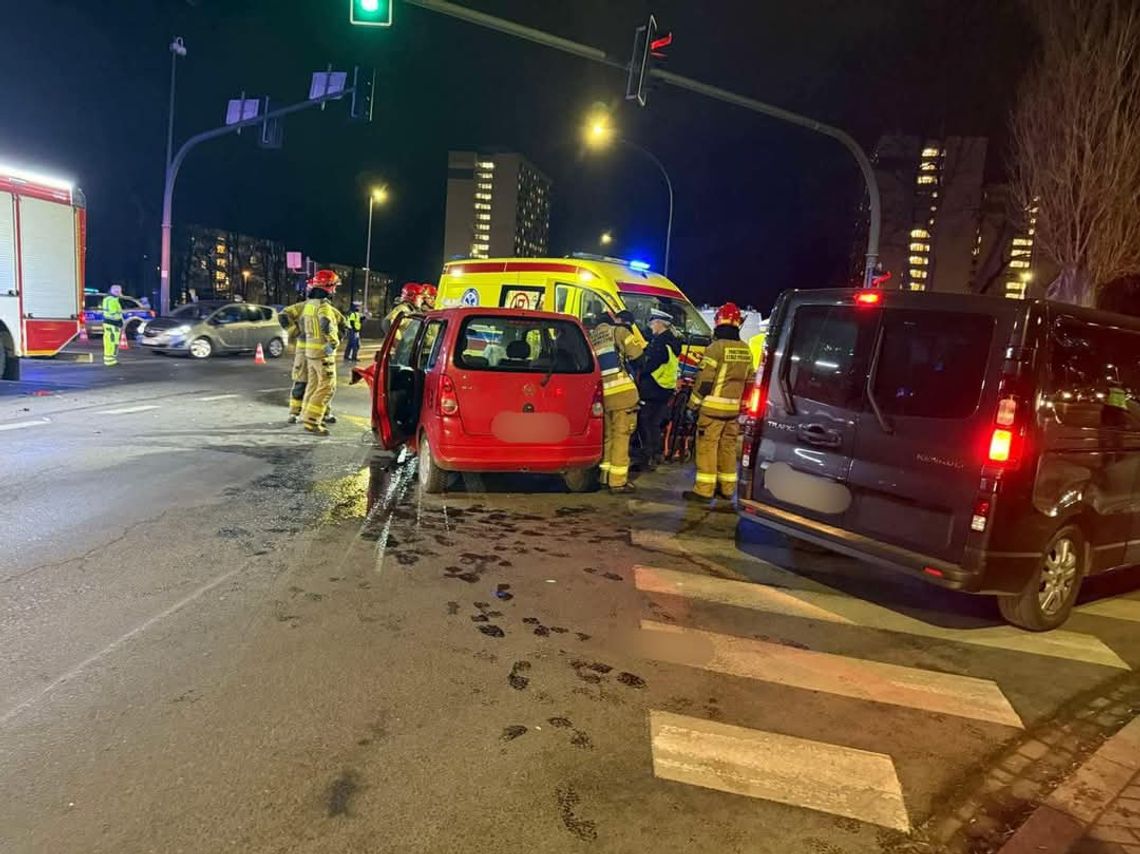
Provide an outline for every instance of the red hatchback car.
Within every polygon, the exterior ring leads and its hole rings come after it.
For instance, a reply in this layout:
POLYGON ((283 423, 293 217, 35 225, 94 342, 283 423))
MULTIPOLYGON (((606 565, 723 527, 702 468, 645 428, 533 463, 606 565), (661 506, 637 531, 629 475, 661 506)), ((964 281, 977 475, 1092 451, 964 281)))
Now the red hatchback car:
POLYGON ((450 472, 537 472, 560 473, 570 491, 585 491, 593 486, 603 447, 602 387, 599 369, 583 327, 571 316, 525 310, 489 308, 456 308, 403 317, 390 331, 372 366, 356 372, 369 382, 373 392, 372 425, 380 443, 389 450, 405 443, 419 456, 419 478, 424 491, 432 493, 443 490, 450 472))

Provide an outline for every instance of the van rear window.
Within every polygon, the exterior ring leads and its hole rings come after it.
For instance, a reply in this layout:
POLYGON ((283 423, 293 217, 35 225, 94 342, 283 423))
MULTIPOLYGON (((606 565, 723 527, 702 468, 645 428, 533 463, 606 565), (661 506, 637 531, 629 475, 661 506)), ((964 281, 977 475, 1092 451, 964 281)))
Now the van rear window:
POLYGON ((579 326, 568 321, 511 317, 474 316, 467 319, 460 330, 454 363, 457 367, 470 370, 531 373, 583 374, 593 372, 594 366, 592 351, 579 326))
POLYGON ((791 346, 786 369, 788 386, 794 398, 805 398, 827 405, 846 408, 859 408, 865 382, 867 362, 877 314, 848 306, 805 305, 797 308, 794 315, 791 346))
POLYGON ((885 415, 956 419, 966 418, 976 411, 981 394, 995 326, 995 320, 987 315, 962 312, 937 312, 914 310, 889 310, 884 312, 882 345, 874 387, 875 398, 885 415))

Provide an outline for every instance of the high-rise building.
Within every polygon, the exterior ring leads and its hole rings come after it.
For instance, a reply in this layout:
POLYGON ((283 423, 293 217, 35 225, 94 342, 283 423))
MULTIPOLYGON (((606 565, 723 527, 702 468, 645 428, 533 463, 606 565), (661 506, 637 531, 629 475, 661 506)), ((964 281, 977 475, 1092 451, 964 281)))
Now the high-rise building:
POLYGON ((551 201, 551 181, 521 155, 513 153, 484 153, 468 151, 449 151, 444 253, 444 258, 533 257, 543 256, 548 253, 551 201))
POLYGON ((291 286, 285 270, 285 246, 280 242, 241 234, 223 229, 189 225, 177 230, 175 241, 174 276, 178 301, 187 300, 194 296, 200 299, 231 299, 237 296, 252 302, 280 303, 290 292, 291 286))

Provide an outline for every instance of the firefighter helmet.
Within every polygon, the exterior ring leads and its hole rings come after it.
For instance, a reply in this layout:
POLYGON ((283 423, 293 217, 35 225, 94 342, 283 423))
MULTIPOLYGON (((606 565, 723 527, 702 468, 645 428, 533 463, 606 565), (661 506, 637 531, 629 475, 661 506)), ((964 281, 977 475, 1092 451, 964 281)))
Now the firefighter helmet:
POLYGON ((715 315, 714 321, 717 326, 729 324, 739 327, 744 323, 744 317, 737 305, 732 302, 727 302, 718 309, 715 315))
POLYGON ((426 308, 430 309, 435 307, 435 302, 437 294, 437 287, 429 283, 424 283, 419 286, 418 301, 419 308, 426 308))
POLYGON ((308 288, 320 288, 327 291, 333 291, 340 285, 341 281, 339 276, 335 271, 328 269, 322 269, 317 271, 307 282, 308 288))
POLYGON ((402 288, 400 294, 400 300, 406 303, 413 304, 417 304, 422 285, 415 283, 408 282, 402 288))

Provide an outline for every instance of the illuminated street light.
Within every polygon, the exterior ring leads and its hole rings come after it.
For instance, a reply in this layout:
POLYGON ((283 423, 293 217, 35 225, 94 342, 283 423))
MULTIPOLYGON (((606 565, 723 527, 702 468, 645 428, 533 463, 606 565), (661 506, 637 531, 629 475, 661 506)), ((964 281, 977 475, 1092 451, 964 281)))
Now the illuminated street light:
POLYGON ((610 245, 613 241, 613 237, 611 232, 607 231, 602 233, 600 237, 600 241, 601 245, 606 246, 610 245))
MULTIPOLYGON (((592 114, 587 120, 584 136, 587 147, 600 149, 615 141, 636 151, 651 160, 664 177, 668 191, 669 207, 663 268, 664 275, 668 276, 674 208, 674 195, 672 182, 662 162, 648 150, 618 135, 609 120, 608 114, 599 111, 592 114)), ((602 244, 607 243, 603 235, 602 244)))
POLYGON ((364 311, 367 312, 369 307, 370 264, 372 240, 373 211, 375 205, 384 205, 388 202, 390 195, 387 185, 378 185, 371 188, 369 195, 368 220, 366 244, 365 275, 363 294, 363 301, 364 311))

